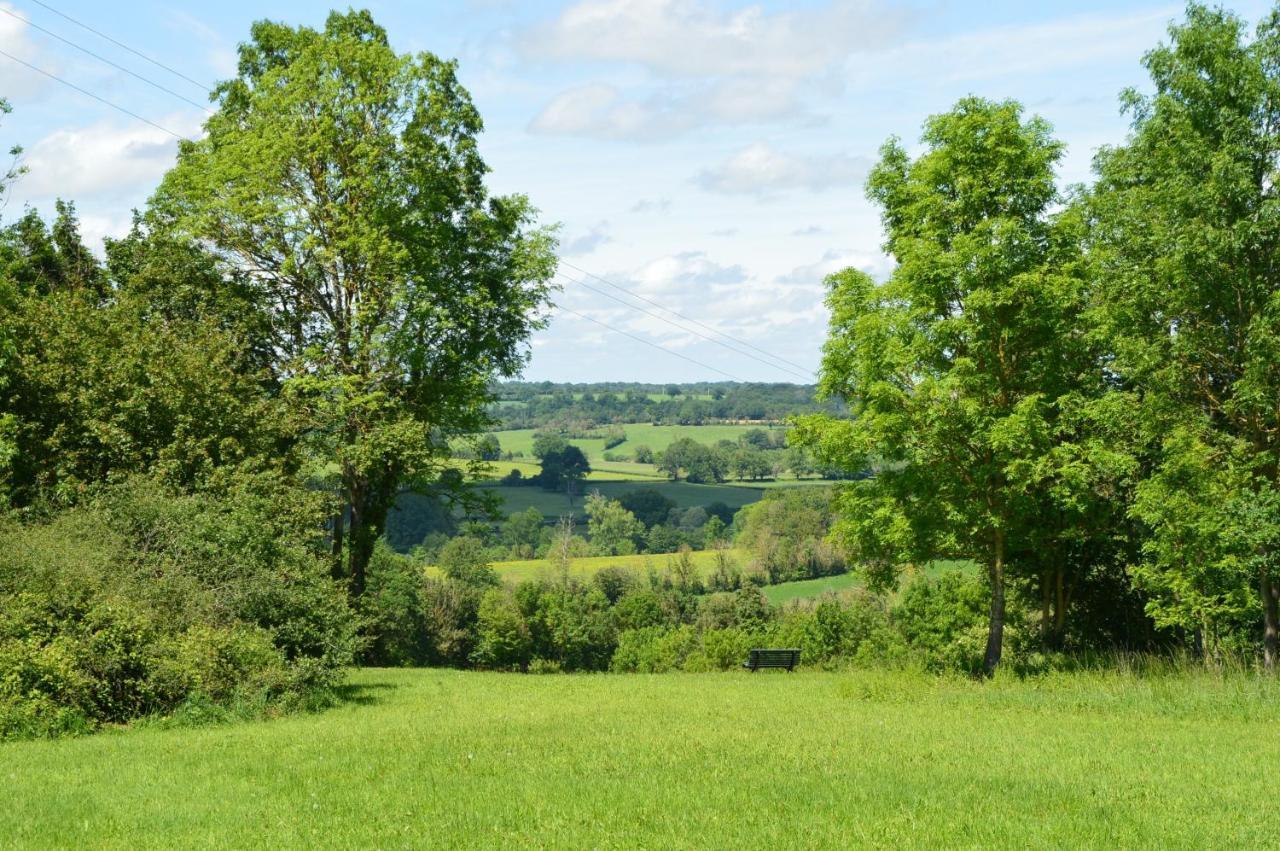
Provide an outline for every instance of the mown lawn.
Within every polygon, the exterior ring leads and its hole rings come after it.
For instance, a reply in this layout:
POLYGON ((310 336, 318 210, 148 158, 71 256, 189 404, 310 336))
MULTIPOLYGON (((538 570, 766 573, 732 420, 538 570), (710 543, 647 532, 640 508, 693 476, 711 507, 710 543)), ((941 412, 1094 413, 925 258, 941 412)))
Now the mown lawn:
POLYGON ((1274 847, 1273 767, 1280 758, 1280 693, 1273 683, 1247 678, 1173 677, 1142 680, 1120 675, 1080 675, 984 683, 879 673, 808 673, 527 676, 432 670, 365 670, 353 676, 352 700, 328 712, 261 723, 182 730, 143 729, 61 742, 11 743, 0 747, 5 804, 0 810, 0 847, 45 848, 446 848, 479 847, 653 848, 944 847, 1111 848, 1274 847))

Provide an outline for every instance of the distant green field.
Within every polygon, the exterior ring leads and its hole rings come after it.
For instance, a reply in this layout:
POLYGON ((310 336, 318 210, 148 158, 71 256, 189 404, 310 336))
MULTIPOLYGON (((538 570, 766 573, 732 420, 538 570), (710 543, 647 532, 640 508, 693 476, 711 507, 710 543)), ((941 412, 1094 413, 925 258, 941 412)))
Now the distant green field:
POLYGON ((800 599, 806 599, 818 597, 828 593, 837 593, 859 587, 863 584, 861 576, 852 572, 840 575, 767 586, 761 589, 770 603, 777 605, 800 599))
MULTIPOLYGON (((572 559, 570 574, 588 578, 603 569, 613 567, 628 569, 644 576, 651 569, 664 571, 675 556, 668 554, 642 554, 627 556, 590 557, 572 559)), ((551 561, 543 559, 500 562, 491 565, 505 581, 515 583, 552 575, 556 568, 551 561)), ((695 551, 690 554, 694 567, 704 578, 713 572, 715 565, 715 551, 695 551)), ((727 555, 740 567, 745 567, 750 558, 749 552, 731 549, 727 555)))
POLYGON ((567 494, 526 486, 481 485, 486 489, 499 495, 503 501, 503 510, 506 514, 521 512, 533 506, 549 519, 572 515, 577 520, 585 520, 584 501, 586 493, 597 490, 605 496, 616 499, 629 491, 639 488, 654 488, 683 508, 707 505, 716 502, 723 502, 735 510, 762 498, 763 490, 753 488, 721 485, 704 485, 662 480, 633 480, 629 481, 589 481, 583 485, 583 492, 570 503, 567 494))
MULTIPOLYGON (((864 583, 861 573, 855 571, 849 573, 815 579, 777 584, 761 588, 764 594, 772 604, 783 604, 797 600, 816 598, 828 593, 838 593, 862 587, 864 583)), ((921 574, 934 579, 948 572, 970 573, 977 569, 976 563, 970 560, 939 560, 928 563, 923 569, 907 567, 901 577, 900 587, 910 581, 912 577, 921 574)))
POLYGON ((1141 677, 1125 673, 1053 675, 1025 680, 1005 675, 988 682, 881 671, 545 676, 437 670, 370 670, 353 672, 347 702, 329 711, 266 722, 187 729, 139 729, 56 742, 19 742, 0 746, 5 805, 0 808, 0 848, 63 849, 284 848, 1090 848, 1267 848, 1276 846, 1273 766, 1280 762, 1280 685, 1268 678, 1206 673, 1141 677))
MULTIPOLYGON (((593 464, 592 472, 587 476, 587 482, 612 481, 633 481, 659 483, 668 481, 667 477, 657 472, 653 466, 623 462, 605 462, 600 465, 593 464)), ((489 478, 495 480, 504 477, 514 469, 520 471, 522 475, 528 478, 538 474, 542 467, 535 461, 516 460, 491 462, 492 469, 489 478)))
MULTIPOLYGON (((622 425, 627 437, 626 441, 608 451, 622 455, 631 455, 637 446, 646 446, 655 451, 665 450, 671 443, 682 437, 689 437, 701 443, 710 445, 720 440, 734 440, 747 431, 759 428, 770 429, 765 425, 706 425, 702 426, 656 425, 648 423, 622 425)), ((494 432, 504 452, 523 452, 527 457, 532 455, 534 429, 524 429, 494 432)), ((604 439, 571 439, 571 443, 580 447, 594 465, 597 460, 603 460, 604 439)), ((776 429, 782 426, 772 426, 776 429)))

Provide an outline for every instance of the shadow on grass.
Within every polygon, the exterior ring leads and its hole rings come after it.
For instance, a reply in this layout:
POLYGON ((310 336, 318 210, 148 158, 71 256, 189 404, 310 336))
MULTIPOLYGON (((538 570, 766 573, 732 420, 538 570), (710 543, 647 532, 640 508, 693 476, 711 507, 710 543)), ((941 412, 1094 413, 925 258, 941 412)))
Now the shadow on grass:
POLYGON ((335 703, 338 705, 351 704, 362 706, 376 705, 385 702, 386 692, 401 688, 397 684, 389 682, 363 682, 361 683, 345 683, 334 688, 335 703))

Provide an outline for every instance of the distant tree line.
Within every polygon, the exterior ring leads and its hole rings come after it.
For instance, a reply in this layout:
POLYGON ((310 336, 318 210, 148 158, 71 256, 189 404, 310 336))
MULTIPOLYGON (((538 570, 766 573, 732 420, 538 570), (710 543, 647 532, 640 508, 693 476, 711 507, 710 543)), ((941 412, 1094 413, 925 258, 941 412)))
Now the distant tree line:
POLYGON ((495 386, 496 402, 491 413, 508 429, 538 428, 570 432, 608 424, 643 423, 693 425, 724 422, 779 422, 796 413, 824 411, 837 414, 845 410, 839 401, 816 401, 814 386, 787 384, 700 383, 677 385, 656 385, 625 383, 570 384, 507 382, 495 386))

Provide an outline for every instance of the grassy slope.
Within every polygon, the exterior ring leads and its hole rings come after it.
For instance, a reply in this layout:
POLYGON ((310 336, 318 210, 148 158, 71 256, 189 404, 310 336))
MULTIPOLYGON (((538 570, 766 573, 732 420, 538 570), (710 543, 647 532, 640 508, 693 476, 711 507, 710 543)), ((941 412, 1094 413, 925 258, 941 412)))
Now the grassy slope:
POLYGON ((818 597, 828 593, 837 593, 863 586, 863 582, 861 577, 853 572, 839 575, 810 580, 783 583, 776 585, 766 586, 761 589, 767 599, 774 605, 795 600, 818 597))
MULTIPOLYGON (((642 554, 639 555, 577 558, 572 561, 570 572, 582 576, 590 576, 608 567, 620 567, 630 569, 645 575, 650 567, 660 571, 666 569, 668 562, 677 556, 666 554, 642 554)), ((493 567, 505 580, 515 583, 550 574, 554 569, 552 561, 533 559, 494 563, 493 567)), ((715 565, 715 551, 696 551, 689 554, 694 566, 704 577, 711 574, 715 565)), ((732 550, 728 555, 740 566, 745 566, 750 557, 746 551, 732 550)))
POLYGON ((356 700, 323 714, 218 728, 131 731, 70 741, 0 745, 6 804, 0 811, 0 847, 79 848, 271 847, 636 847, 729 848, 830 847, 1266 847, 1275 842, 1272 780, 1264 767, 1280 761, 1280 689, 1262 680, 1194 678, 1143 680, 1091 675, 988 683, 928 680, 901 674, 676 674, 649 676, 529 676, 426 670, 357 672, 356 700))

